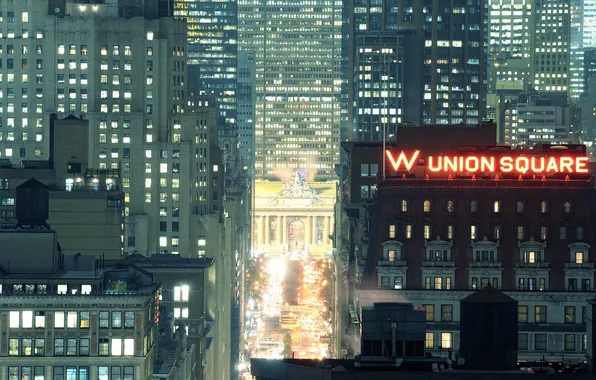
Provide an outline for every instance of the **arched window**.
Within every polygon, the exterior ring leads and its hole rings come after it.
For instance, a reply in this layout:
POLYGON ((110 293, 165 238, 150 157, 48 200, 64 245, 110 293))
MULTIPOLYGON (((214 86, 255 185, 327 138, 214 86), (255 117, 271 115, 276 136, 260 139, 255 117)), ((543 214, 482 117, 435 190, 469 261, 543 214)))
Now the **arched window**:
POLYGON ((566 214, 570 214, 571 212, 571 203, 568 201, 564 203, 564 213, 566 214))
POLYGON ((541 201, 540 206, 540 212, 543 213, 547 213, 548 211, 548 202, 546 201, 541 201))
POLYGON ((474 200, 473 199, 470 203, 470 212, 477 212, 478 210, 478 201, 474 200))
POLYGON ((516 207, 516 212, 518 213, 522 213, 524 210, 524 202, 520 201, 518 201, 516 207))
POLYGON ((493 209, 494 213, 500 213, 502 208, 502 205, 500 201, 495 201, 493 206, 494 210, 493 209))
POLYGON ((404 213, 408 212, 409 208, 409 204, 408 200, 404 199, 401 200, 400 209, 402 213, 404 213))
POLYGON ((448 213, 452 213, 455 212, 455 202, 451 200, 449 200, 446 205, 446 209, 448 213))
POLYGON ((429 200, 425 200, 423 204, 423 211, 426 213, 430 213, 431 211, 431 201, 429 200))

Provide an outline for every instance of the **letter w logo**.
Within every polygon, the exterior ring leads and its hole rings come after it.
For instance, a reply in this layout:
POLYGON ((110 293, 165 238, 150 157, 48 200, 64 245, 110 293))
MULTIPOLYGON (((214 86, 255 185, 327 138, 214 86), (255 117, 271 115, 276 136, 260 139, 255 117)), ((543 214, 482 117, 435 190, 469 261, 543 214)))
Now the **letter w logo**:
POLYGON ((419 155, 420 151, 416 150, 410 158, 409 162, 403 150, 395 160, 390 150, 386 150, 386 154, 391 163, 392 166, 395 171, 399 171, 399 170, 403 163, 407 171, 411 170, 419 155))

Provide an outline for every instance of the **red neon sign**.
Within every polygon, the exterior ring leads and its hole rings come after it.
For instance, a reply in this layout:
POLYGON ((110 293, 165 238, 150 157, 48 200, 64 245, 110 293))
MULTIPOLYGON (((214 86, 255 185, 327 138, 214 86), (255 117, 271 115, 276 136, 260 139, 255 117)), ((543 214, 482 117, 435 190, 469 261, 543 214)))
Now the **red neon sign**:
MULTIPOLYGON (((514 156, 510 155, 496 156, 473 155, 459 156, 443 156, 429 156, 426 161, 428 170, 432 172, 464 172, 473 173, 477 172, 526 173, 588 173, 588 157, 576 156, 560 156, 556 157, 534 156, 514 156)), ((419 149, 409 154, 403 151, 396 156, 390 151, 386 149, 386 155, 394 171, 411 171, 420 155, 419 149)))

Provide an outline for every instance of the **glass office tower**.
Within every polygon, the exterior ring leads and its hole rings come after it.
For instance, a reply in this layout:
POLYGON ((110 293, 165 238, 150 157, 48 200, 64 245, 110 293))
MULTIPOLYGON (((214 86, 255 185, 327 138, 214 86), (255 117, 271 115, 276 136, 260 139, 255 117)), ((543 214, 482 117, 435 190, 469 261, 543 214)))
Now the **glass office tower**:
POLYGON ((187 19, 187 56, 189 84, 190 91, 196 95, 215 95, 218 103, 219 115, 229 124, 236 124, 237 42, 237 0, 174 0, 174 16, 187 19))
POLYGON ((341 77, 342 27, 342 0, 239 0, 239 49, 254 54, 256 75, 255 140, 255 179, 275 179, 286 178, 294 171, 304 171, 308 178, 319 180, 334 179, 334 165, 339 159, 339 140, 341 77))

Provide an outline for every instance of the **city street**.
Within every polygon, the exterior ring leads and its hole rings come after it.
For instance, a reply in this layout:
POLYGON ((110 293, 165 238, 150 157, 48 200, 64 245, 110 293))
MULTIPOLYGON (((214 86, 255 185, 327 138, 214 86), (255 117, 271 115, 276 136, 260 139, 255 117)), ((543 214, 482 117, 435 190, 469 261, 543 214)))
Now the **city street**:
POLYGON ((313 258, 306 255, 271 255, 263 254, 256 258, 255 267, 249 278, 252 296, 248 301, 246 307, 246 332, 247 350, 250 357, 275 359, 284 358, 326 358, 333 352, 331 345, 332 339, 331 312, 328 305, 332 295, 331 284, 332 262, 326 258, 313 258))

